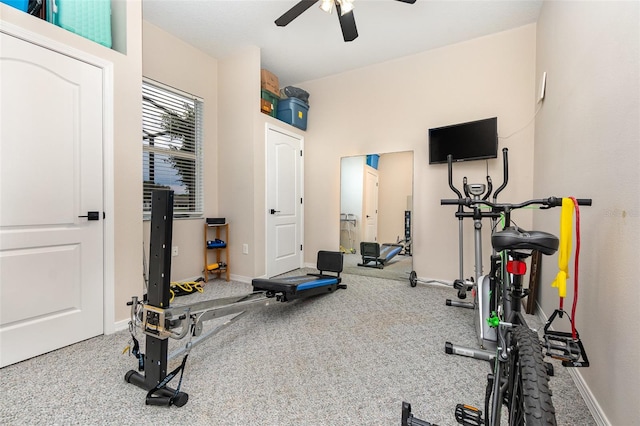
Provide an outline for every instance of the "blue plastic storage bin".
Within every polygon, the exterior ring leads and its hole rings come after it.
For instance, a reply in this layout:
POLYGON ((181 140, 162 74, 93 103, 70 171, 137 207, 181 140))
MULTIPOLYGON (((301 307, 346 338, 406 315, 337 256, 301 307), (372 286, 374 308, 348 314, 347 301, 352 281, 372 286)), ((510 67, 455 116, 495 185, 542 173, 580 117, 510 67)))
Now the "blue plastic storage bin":
POLYGON ((277 118, 302 130, 306 130, 307 126, 308 105, 304 102, 296 98, 287 98, 279 101, 278 106, 277 118))
POLYGON ((89 1, 67 0, 47 0, 47 7, 46 12, 48 21, 67 30, 110 48, 112 45, 111 22, 111 0, 93 0, 89 1))
POLYGON ((371 154, 366 156, 366 164, 375 169, 379 168, 378 167, 379 155, 377 154, 371 154))
POLYGON ((28 0, 0 0, 0 3, 3 3, 8 5, 25 12, 28 10, 28 0))

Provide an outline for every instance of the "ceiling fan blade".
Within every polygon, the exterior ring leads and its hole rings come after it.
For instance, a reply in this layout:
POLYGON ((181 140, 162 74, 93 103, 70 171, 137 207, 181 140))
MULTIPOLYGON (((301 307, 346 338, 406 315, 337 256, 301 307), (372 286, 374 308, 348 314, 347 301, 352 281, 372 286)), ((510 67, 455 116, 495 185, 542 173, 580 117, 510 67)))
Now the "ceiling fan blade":
POLYGON ((406 3, 413 4, 417 1, 415 0, 396 0, 398 1, 406 3))
POLYGON ((302 0, 295 5, 281 16, 275 20, 275 24, 282 27, 287 25, 296 18, 316 3, 319 0, 302 0))
POLYGON ((358 36, 355 20, 353 13, 353 11, 351 11, 342 15, 340 5, 336 1, 335 5, 343 36, 344 41, 347 42, 355 40, 358 36))

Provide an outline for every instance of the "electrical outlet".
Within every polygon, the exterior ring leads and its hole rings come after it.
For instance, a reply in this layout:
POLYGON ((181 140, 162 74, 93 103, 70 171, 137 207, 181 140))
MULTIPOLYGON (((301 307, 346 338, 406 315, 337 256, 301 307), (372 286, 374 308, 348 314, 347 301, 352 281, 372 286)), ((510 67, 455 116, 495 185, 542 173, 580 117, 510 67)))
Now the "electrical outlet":
POLYGON ((179 254, 178 246, 172 246, 172 257, 177 257, 179 254))
POLYGON ((242 247, 242 253, 246 255, 247 254, 249 254, 249 248, 248 244, 243 244, 242 247))

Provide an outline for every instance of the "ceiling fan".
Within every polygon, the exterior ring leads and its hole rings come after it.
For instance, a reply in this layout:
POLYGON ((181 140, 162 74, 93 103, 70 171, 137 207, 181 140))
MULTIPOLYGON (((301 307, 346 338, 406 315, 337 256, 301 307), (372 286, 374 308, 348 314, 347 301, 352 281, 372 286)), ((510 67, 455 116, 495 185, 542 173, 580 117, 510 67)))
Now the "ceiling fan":
MULTIPOLYGON (((356 25, 353 13, 354 4, 354 0, 301 0, 295 5, 281 16, 274 21, 276 25, 282 27, 287 25, 304 12, 319 1, 321 1, 320 8, 325 12, 330 13, 335 5, 342 32, 344 41, 346 42, 355 40, 358 36, 356 25)), ((395 0, 405 3, 413 4, 417 0, 395 0)))

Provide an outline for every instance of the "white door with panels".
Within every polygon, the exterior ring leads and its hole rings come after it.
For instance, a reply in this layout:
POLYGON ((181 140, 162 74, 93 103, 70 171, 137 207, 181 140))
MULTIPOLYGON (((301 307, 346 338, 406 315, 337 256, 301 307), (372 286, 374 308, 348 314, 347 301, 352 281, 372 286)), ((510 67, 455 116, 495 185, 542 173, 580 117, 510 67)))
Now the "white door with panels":
POLYGON ((0 223, 0 367, 8 365, 103 333, 104 272, 103 267, 103 84, 102 69, 70 57, 0 32, 0 223))
POLYGON ((362 241, 369 242, 377 242, 377 230, 378 226, 377 222, 378 216, 378 197, 379 179, 377 171, 373 168, 365 165, 364 176, 364 188, 363 192, 364 198, 363 202, 364 218, 364 235, 362 241))
POLYGON ((272 277, 302 267, 303 259, 302 241, 303 219, 303 176, 302 137, 267 125, 266 136, 266 189, 267 195, 266 205, 267 209, 266 238, 267 276, 272 277))

